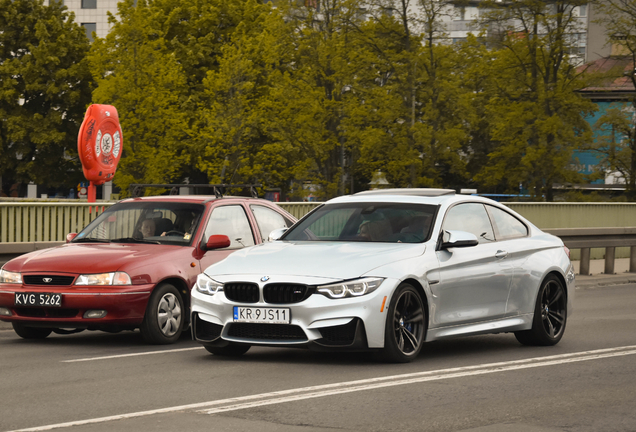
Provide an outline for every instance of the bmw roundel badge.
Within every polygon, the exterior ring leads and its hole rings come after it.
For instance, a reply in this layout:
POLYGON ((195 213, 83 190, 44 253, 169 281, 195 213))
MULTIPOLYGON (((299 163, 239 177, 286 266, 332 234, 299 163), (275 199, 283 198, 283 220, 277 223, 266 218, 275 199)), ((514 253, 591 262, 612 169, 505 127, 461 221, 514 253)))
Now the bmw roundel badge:
POLYGON ((264 276, 260 279, 261 281, 262 282, 266 282, 270 279, 269 276, 264 276))

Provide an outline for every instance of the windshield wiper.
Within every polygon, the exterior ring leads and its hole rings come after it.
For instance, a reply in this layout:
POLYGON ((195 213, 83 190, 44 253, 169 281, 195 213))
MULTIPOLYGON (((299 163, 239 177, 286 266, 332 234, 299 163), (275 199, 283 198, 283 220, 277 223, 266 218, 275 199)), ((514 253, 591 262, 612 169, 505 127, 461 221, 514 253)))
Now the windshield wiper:
POLYGON ((72 243, 89 242, 106 243, 110 243, 110 240, 106 239, 102 239, 90 238, 85 237, 83 238, 77 238, 73 239, 72 243))
POLYGON ((116 243, 137 243, 156 244, 162 244, 158 241, 148 240, 140 238, 127 237, 125 238, 113 239, 109 242, 116 243))

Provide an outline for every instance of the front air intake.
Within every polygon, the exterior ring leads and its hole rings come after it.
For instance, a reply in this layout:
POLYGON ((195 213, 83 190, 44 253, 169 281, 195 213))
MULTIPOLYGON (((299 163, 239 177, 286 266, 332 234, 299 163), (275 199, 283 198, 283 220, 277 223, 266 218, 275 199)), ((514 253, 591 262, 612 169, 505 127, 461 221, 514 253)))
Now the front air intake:
POLYGON ((296 284, 275 283, 266 285, 263 290, 264 301, 267 303, 283 304, 296 303, 302 302, 315 292, 315 287, 310 287, 306 285, 296 284))
POLYGON ((224 292, 227 299, 233 301, 241 303, 256 303, 260 300, 258 284, 242 282, 233 282, 224 284, 224 292))

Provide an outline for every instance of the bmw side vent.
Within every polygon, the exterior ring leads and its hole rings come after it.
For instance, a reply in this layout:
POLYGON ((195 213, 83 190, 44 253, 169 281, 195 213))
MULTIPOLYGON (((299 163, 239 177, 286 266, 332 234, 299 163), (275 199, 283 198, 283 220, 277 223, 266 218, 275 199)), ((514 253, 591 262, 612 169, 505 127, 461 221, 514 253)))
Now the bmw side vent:
POLYGON ((302 302, 315 292, 315 287, 311 287, 306 285, 294 284, 275 283, 266 285, 263 290, 264 301, 268 303, 286 304, 302 302))
POLYGON ((237 283, 228 283, 224 285, 224 292, 227 299, 233 301, 243 303, 257 303, 259 300, 259 288, 257 284, 251 283, 243 283, 239 282, 237 283))
POLYGON ((193 325, 194 327, 194 334, 196 340, 205 341, 212 341, 220 337, 223 327, 224 326, 205 321, 200 319, 198 314, 195 314, 193 325))
POLYGON ((353 345, 356 338, 356 334, 359 320, 354 318, 351 322, 344 325, 330 327, 326 327, 318 329, 320 331, 322 338, 319 342, 321 345, 332 346, 346 346, 353 345))

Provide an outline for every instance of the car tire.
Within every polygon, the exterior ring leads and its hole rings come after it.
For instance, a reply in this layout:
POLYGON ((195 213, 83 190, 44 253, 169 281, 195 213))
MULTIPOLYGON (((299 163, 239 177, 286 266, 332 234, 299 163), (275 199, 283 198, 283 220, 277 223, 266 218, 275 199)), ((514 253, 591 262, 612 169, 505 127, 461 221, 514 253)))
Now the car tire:
POLYGON ((141 334, 145 341, 150 344, 168 344, 175 343, 179 338, 183 330, 185 318, 184 311, 184 303, 178 289, 170 284, 162 284, 155 289, 151 295, 148 303, 143 321, 140 327, 141 334))
POLYGON ((560 279, 554 275, 549 275, 543 282, 538 293, 535 306, 532 328, 530 330, 514 332, 515 336, 520 343, 524 345, 537 346, 549 346, 557 344, 561 339, 565 331, 567 316, 567 298, 564 286, 560 279))
POLYGON ((20 323, 12 323, 15 333, 19 336, 24 339, 43 339, 50 335, 53 329, 49 328, 31 327, 26 326, 20 323))
POLYGON ((247 344, 241 344, 231 343, 228 345, 223 347, 219 347, 204 345, 205 349, 210 353, 215 355, 233 357, 237 357, 242 355, 246 353, 252 346, 247 344))
POLYGON ((385 327, 385 341, 384 348, 380 353, 380 358, 385 361, 393 363, 405 363, 413 361, 422 349, 427 329, 427 313, 420 294, 411 284, 403 283, 396 290, 387 309, 387 317, 385 327))

